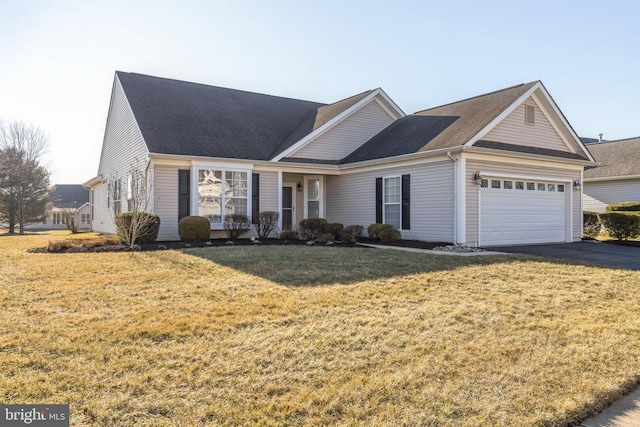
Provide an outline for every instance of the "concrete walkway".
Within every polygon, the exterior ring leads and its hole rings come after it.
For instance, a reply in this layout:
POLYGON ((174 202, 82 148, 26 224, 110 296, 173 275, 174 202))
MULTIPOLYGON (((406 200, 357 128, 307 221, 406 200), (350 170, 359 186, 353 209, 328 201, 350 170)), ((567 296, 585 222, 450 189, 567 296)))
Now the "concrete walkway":
MULTIPOLYGON (((584 242, 579 243, 546 245, 538 245, 507 247, 494 248, 499 251, 490 251, 458 253, 383 245, 365 244, 359 245, 382 249, 389 249, 437 255, 460 256, 505 255, 512 253, 521 253, 541 256, 549 258, 557 258, 599 265, 640 270, 640 248, 629 247, 606 244, 598 247, 596 243, 584 242)), ((640 387, 633 392, 614 403, 597 415, 582 422, 580 427, 640 427, 640 387)))

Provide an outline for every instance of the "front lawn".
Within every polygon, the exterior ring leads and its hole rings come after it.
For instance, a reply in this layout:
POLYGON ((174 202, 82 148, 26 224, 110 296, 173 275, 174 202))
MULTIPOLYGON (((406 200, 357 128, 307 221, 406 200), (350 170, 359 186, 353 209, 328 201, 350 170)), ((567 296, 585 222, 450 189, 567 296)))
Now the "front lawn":
POLYGON ((200 248, 151 252, 53 254, 27 253, 25 249, 46 246, 50 239, 69 237, 67 232, 0 237, 0 398, 3 403, 70 403, 72 426, 308 425, 566 425, 584 419, 639 383, 640 375, 640 272, 557 263, 519 256, 454 257, 362 248, 288 246, 200 248))

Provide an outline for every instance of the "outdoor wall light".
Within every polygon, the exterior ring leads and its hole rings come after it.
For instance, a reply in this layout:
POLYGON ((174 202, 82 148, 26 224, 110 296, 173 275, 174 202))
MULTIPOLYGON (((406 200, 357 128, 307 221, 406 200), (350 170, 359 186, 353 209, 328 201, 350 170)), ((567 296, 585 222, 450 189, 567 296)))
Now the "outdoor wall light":
POLYGON ((302 191, 303 189, 303 187, 301 183, 299 181, 297 184, 297 191, 302 191))
POLYGON ((574 180, 573 183, 573 187, 575 190, 579 190, 581 189, 581 185, 580 180, 574 180))
POLYGON ((481 185, 482 181, 482 176, 480 172, 478 171, 473 175, 473 179, 476 185, 481 185))

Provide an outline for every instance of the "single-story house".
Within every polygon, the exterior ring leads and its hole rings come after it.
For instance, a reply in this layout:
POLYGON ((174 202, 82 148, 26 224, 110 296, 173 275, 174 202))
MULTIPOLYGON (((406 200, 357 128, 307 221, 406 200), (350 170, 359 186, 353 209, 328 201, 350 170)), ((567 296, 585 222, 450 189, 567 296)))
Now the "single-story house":
POLYGON ((406 115, 381 88, 369 90, 331 104, 299 100, 125 72, 116 71, 97 176, 84 183, 91 193, 93 231, 114 233, 112 206, 127 207, 131 165, 136 163, 146 172, 152 195, 150 210, 162 218, 158 240, 178 240, 178 220, 187 215, 200 215, 210 219, 212 236, 222 236, 225 214, 242 213, 254 218, 260 211, 278 211, 280 230, 294 228, 304 218, 320 217, 347 225, 391 224, 402 232, 402 238, 432 241, 446 241, 473 246, 576 241, 582 236, 582 172, 595 162, 540 80, 406 115), (108 191, 113 184, 119 191, 108 191))
POLYGON ((626 139, 607 141, 600 141, 587 144, 586 146, 596 161, 598 166, 592 167, 587 167, 584 172, 583 204, 586 211, 604 212, 607 205, 615 203, 634 201, 640 201, 640 137, 626 139))
POLYGON ((67 229, 67 219, 68 215, 74 215, 78 230, 90 230, 91 226, 91 215, 88 190, 80 184, 56 184, 49 191, 50 205, 48 209, 48 217, 41 223, 28 224, 25 229, 67 229))

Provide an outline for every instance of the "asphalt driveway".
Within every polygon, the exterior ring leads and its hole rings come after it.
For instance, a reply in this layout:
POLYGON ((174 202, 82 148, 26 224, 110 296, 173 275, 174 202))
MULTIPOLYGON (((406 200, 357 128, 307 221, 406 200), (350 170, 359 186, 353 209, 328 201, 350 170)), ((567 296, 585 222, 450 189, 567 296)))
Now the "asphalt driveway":
POLYGON ((598 243, 591 241, 581 241, 583 242, 552 244, 492 247, 487 250, 509 253, 516 253, 533 255, 604 266, 636 270, 640 270, 640 247, 635 247, 604 243, 598 243))

